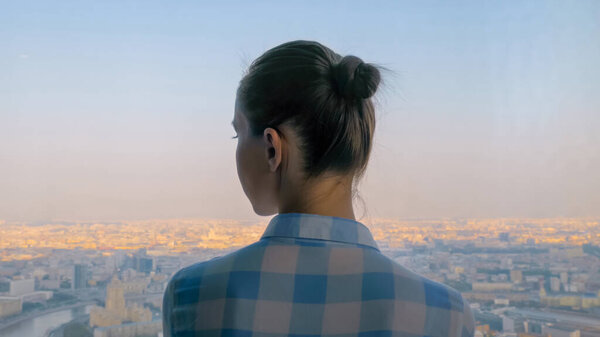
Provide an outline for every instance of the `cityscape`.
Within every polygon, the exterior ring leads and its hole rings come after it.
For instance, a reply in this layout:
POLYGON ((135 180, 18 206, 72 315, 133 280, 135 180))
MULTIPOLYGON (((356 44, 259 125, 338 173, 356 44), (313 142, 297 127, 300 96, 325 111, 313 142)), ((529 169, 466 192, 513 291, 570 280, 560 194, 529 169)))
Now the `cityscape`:
MULTIPOLYGON (((0 221, 0 336, 111 337, 162 336, 162 295, 171 275, 185 266, 229 253, 260 239, 268 221, 239 221, 231 219, 153 219, 139 221, 85 222, 73 221, 38 223, 0 221)), ((370 229, 382 253, 415 272, 458 289, 470 304, 476 320, 476 336, 561 337, 600 336, 600 218, 544 218, 410 219, 402 220, 372 218, 361 221, 370 229)))
MULTIPOLYGON (((382 254, 407 269, 457 290, 469 305, 475 320, 474 337, 600 337, 600 48, 600 0, 564 1, 262 1, 0 1, 0 298, 0 337, 163 337, 163 298, 166 287, 180 269, 235 252, 260 240, 271 218, 257 215, 278 205, 290 209, 346 211, 362 203, 366 216, 355 218, 370 230, 382 254), (311 172, 352 173, 365 161, 364 170, 345 191, 330 184, 305 184, 296 164, 311 172), (262 142, 255 131, 271 126, 282 136, 262 142), (281 150, 273 162, 271 143, 281 150)), ((346 328, 357 328, 361 333, 326 335, 330 337, 441 337, 463 324, 465 315, 439 308, 460 308, 430 287, 393 287, 410 298, 394 299, 394 307, 410 308, 400 318, 418 328, 409 333, 390 333, 367 326, 387 319, 388 309, 377 314, 367 293, 391 282, 366 269, 351 279, 362 282, 361 305, 330 306, 334 315, 320 315, 310 306, 267 303, 267 314, 295 308, 298 318, 311 317, 346 328), (374 288, 364 281, 373 275, 380 279, 374 288), (354 321, 346 310, 362 316, 354 321)), ((264 268, 253 274, 263 289, 285 288, 288 293, 318 294, 304 283, 267 285, 264 268)), ((236 309, 237 283, 227 275, 225 299, 217 304, 236 309)), ((328 273, 317 282, 328 286, 318 300, 334 302, 326 289, 344 290, 328 273)), ((265 333, 263 329, 252 337, 316 337, 311 335, 265 333)), ((176 291, 178 304, 197 295, 176 291)), ((309 325, 289 324, 289 333, 309 325)), ((233 329, 223 320, 223 337, 233 329)), ((284 330, 286 321, 269 318, 284 330)), ((257 286, 245 278, 238 284, 257 286)), ((233 321, 251 322, 247 315, 233 321)), ((357 295, 351 286, 346 294, 357 295)))

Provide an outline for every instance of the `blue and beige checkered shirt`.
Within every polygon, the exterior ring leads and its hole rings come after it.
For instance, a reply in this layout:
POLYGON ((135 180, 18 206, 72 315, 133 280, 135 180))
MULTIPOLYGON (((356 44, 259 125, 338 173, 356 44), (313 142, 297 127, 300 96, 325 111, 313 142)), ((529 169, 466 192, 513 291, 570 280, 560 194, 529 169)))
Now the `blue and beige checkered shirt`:
POLYGON ((259 240, 232 253, 192 265, 177 272, 168 284, 163 302, 164 337, 199 336, 243 336, 264 337, 287 336, 391 336, 448 336, 469 337, 474 335, 474 319, 470 308, 459 292, 410 271, 381 253, 368 228, 360 222, 345 218, 304 213, 280 213, 273 217, 259 240))

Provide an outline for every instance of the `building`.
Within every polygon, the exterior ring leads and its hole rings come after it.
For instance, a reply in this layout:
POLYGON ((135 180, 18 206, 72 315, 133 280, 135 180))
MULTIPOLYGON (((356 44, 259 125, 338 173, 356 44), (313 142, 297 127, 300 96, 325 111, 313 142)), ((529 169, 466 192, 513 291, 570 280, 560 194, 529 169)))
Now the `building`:
POLYGON ((544 325, 542 328, 542 334, 545 335, 555 337, 580 337, 582 332, 578 329, 565 328, 555 327, 544 325))
POLYGON ((556 277, 551 277, 550 280, 550 287, 551 291, 555 292, 559 292, 560 290, 560 279, 556 277))
POLYGON ((146 288, 150 281, 150 279, 138 279, 136 280, 132 280, 125 282, 121 282, 121 286, 123 287, 125 295, 126 294, 142 294, 145 292, 146 288))
POLYGON ((88 283, 88 269, 87 265, 83 264, 75 264, 74 267, 74 271, 73 282, 72 287, 75 289, 79 289, 86 288, 88 283))
POLYGON ((149 336, 154 336, 158 334, 162 331, 162 320, 155 320, 148 322, 141 322, 127 323, 118 325, 102 327, 98 327, 94 329, 94 337, 126 337, 149 336))
POLYGON ((523 280, 523 275, 521 270, 511 270, 510 273, 510 278, 513 283, 521 283, 523 280))
POLYGON ((54 293, 51 291, 34 291, 34 292, 23 295, 20 296, 20 297, 24 303, 29 302, 38 302, 36 303, 44 302, 52 298, 54 293))
POLYGON ((148 274, 153 270, 153 261, 151 258, 145 257, 139 257, 137 263, 137 271, 142 272, 148 274))
POLYGON ((127 257, 126 261, 123 266, 123 270, 124 269, 130 268, 138 272, 148 274, 153 270, 154 263, 152 258, 147 256, 133 255, 134 256, 127 257))
POLYGON ((570 307, 573 309, 586 309, 594 307, 600 307, 600 291, 596 294, 559 295, 551 296, 547 295, 546 291, 542 288, 540 291, 540 302, 546 306, 555 307, 570 307))
POLYGON ((502 318, 502 322, 503 332, 525 332, 524 323, 524 321, 522 317, 516 317, 504 316, 503 314, 502 318))
POLYGON ((559 274, 560 278, 560 282, 564 284, 567 284, 569 279, 569 276, 567 272, 564 271, 559 274))
POLYGON ((494 304, 497 305, 501 305, 508 306, 510 304, 510 300, 507 298, 495 298, 494 300, 494 304))
POLYGON ((15 297, 27 294, 33 292, 35 287, 35 279, 24 279, 22 280, 9 280, 0 282, 0 294, 11 297, 15 297))
POLYGON ((21 313, 22 309, 22 299, 19 297, 0 297, 0 318, 1 318, 21 313))
POLYGON ((475 291, 507 291, 512 289, 513 285, 512 283, 506 282, 473 282, 472 285, 472 290, 475 291))
POLYGON ((60 280, 58 279, 43 279, 39 281, 39 288, 42 289, 51 289, 51 290, 60 288, 60 280))
POLYGON ((126 292, 126 283, 124 283, 115 276, 107 287, 107 294, 104 308, 97 306, 93 307, 90 312, 90 326, 95 327, 104 327, 120 325, 124 322, 144 322, 152 320, 152 315, 150 310, 142 306, 136 305, 126 306, 124 295, 126 292))

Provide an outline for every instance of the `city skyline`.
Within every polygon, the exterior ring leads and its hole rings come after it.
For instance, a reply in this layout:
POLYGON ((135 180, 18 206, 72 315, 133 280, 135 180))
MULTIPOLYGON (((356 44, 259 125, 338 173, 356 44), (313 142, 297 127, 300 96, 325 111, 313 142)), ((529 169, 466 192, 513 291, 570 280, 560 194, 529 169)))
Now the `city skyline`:
MULTIPOLYGON (((234 132, 231 127, 236 87, 247 65, 266 50, 288 40, 307 39, 319 41, 342 55, 352 54, 394 70, 394 74, 383 73, 384 81, 377 94, 377 122, 372 157, 359 191, 370 216, 391 218, 442 217, 575 217, 600 215, 600 114, 600 24, 600 1, 580 1, 575 4, 556 2, 444 2, 320 3, 307 6, 296 3, 179 3, 166 5, 158 2, 98 3, 4 2, 0 11, 0 41, 4 41, 0 61, 0 163, 0 220, 46 222, 58 219, 98 220, 207 217, 258 220, 240 185, 236 173, 234 132)), ((355 216, 363 215, 362 204, 356 203, 355 216)))
MULTIPOLYGON (((56 223, 52 224, 0 223, 0 237, 6 238, 0 244, 0 261, 31 260, 49 255, 56 250, 108 251, 113 250, 130 251, 140 249, 154 252, 153 255, 167 255, 175 253, 191 252, 197 254, 204 250, 228 251, 252 244, 260 239, 267 226, 268 221, 245 222, 229 219, 154 219, 152 220, 124 221, 109 223, 56 223)), ((600 217, 596 218, 515 218, 403 220, 378 218, 372 218, 361 221, 371 232, 379 245, 396 249, 413 245, 426 245, 442 240, 450 242, 461 242, 493 249, 492 240, 500 238, 521 245, 541 244, 560 245, 566 247, 588 245, 600 245, 600 217)))
MULTIPOLYGON (((233 220, 182 219, 169 221, 142 221, 107 224, 63 224, 29 225, 7 224, 0 226, 0 236, 7 239, 0 242, 0 334, 12 337, 27 336, 60 336, 61 331, 78 330, 81 337, 103 336, 110 337, 161 336, 163 294, 169 281, 177 271, 197 263, 221 258, 226 263, 228 257, 259 238, 267 224, 263 222, 246 224, 233 220), (52 316, 58 312, 62 313, 60 317, 52 316)), ((425 221, 402 221, 375 219, 366 223, 380 253, 389 257, 399 270, 411 271, 457 290, 467 300, 475 318, 476 337, 525 337, 572 336, 595 337, 600 331, 600 217, 593 219, 476 219, 425 221)), ((230 280, 226 272, 207 275, 221 275, 224 284, 230 280)))

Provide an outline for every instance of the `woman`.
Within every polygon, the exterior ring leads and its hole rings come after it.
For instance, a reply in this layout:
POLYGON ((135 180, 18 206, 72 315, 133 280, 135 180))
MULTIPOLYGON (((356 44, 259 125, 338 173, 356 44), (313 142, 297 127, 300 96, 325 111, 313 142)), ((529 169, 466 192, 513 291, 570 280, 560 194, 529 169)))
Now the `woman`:
POLYGON ((164 336, 326 336, 330 335, 391 336, 473 336, 474 320, 468 304, 457 291, 411 272, 381 253, 368 228, 355 219, 352 204, 355 183, 364 173, 370 154, 375 124, 374 106, 371 100, 381 80, 379 67, 351 55, 342 57, 318 42, 299 40, 284 43, 269 50, 251 64, 237 91, 233 124, 238 139, 236 157, 238 175, 244 191, 257 215, 274 215, 259 241, 228 254, 184 268, 175 274, 166 289, 163 308, 164 336))

